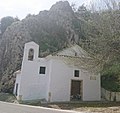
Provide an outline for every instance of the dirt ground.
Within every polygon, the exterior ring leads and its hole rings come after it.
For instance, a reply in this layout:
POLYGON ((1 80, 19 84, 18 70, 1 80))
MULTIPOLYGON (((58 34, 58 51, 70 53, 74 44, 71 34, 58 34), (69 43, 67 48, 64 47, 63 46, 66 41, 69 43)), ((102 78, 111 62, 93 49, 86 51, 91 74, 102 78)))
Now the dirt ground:
POLYGON ((78 103, 74 102, 72 103, 55 103, 47 104, 47 107, 58 109, 64 109, 78 111, 90 112, 95 113, 120 113, 120 102, 86 102, 78 103))
POLYGON ((100 108, 88 108, 90 107, 84 108, 77 108, 72 110, 79 111, 83 111, 88 112, 86 111, 91 112, 95 113, 93 112, 98 113, 120 113, 120 106, 118 107, 114 107, 100 108))
POLYGON ((21 104, 26 104, 30 105, 39 106, 51 108, 60 109, 71 110, 78 111, 82 112, 81 111, 85 112, 100 113, 120 113, 120 102, 110 102, 106 101, 96 102, 86 102, 74 101, 66 102, 62 103, 64 102, 54 103, 47 103, 46 101, 42 100, 43 101, 39 100, 40 101, 36 100, 38 101, 28 102, 23 103, 21 104))

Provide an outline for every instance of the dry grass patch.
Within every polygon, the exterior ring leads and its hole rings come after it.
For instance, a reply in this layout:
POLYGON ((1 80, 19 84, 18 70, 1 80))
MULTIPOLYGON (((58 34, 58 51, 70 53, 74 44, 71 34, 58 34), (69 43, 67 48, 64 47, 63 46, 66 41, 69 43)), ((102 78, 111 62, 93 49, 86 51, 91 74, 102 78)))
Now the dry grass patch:
POLYGON ((83 111, 90 112, 105 113, 120 113, 120 102, 78 102, 80 103, 76 102, 78 103, 74 102, 73 103, 69 102, 71 103, 55 103, 47 104, 47 107, 49 107, 57 109, 64 109, 68 110, 83 111))
POLYGON ((5 93, 0 93, 0 101, 11 102, 15 102, 16 100, 15 96, 13 94, 5 93))

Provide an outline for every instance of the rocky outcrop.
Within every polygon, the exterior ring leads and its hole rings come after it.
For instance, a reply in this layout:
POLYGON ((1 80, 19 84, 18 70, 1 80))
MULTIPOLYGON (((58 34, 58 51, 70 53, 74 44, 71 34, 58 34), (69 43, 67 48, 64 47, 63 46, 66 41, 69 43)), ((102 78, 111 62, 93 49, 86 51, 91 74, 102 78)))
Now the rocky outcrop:
POLYGON ((42 11, 37 15, 30 15, 21 21, 14 22, 11 26, 8 27, 4 33, 0 42, 0 64, 1 68, 0 69, 1 85, 1 89, 5 91, 9 91, 8 89, 11 89, 10 91, 12 91, 13 84, 14 83, 15 82, 11 82, 13 77, 11 77, 16 70, 20 69, 23 53, 24 44, 29 41, 33 40, 34 41, 40 45, 40 55, 43 56, 48 54, 51 52, 53 52, 63 48, 69 43, 71 43, 78 42, 79 36, 79 35, 76 31, 75 27, 74 22, 78 21, 74 14, 71 7, 67 1, 63 2, 62 0, 51 7, 49 11, 42 11), (10 84, 12 84, 12 85, 7 85, 10 84), (9 86, 11 87, 9 88, 8 86, 9 86))
POLYGON ((68 40, 70 43, 73 42, 78 42, 79 36, 76 32, 76 31, 74 27, 74 21, 78 21, 78 20, 75 15, 72 9, 72 8, 67 1, 63 2, 64 1, 59 1, 61 2, 58 2, 54 5, 52 6, 49 12, 49 16, 54 22, 55 20, 57 24, 63 26, 65 29, 67 34, 66 36, 68 40))

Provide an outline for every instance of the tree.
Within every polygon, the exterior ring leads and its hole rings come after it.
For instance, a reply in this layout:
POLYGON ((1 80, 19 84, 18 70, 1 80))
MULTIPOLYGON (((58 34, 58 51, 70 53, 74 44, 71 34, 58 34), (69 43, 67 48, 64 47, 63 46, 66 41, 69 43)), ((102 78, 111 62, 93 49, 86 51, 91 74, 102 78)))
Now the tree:
POLYGON ((7 16, 8 17, 3 17, 1 20, 1 29, 2 35, 4 33, 8 26, 9 26, 15 21, 13 17, 7 16))
POLYGON ((76 12, 77 8, 76 9, 76 5, 77 4, 73 3, 71 5, 73 11, 76 12))

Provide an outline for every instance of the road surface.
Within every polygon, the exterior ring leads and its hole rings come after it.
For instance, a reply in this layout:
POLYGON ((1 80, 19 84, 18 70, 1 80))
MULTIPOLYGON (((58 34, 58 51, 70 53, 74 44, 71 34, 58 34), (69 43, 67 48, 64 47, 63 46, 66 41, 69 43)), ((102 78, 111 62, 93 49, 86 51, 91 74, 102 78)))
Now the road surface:
POLYGON ((4 102, 0 102, 0 113, 84 113, 82 112, 71 111, 63 110, 58 110, 50 108, 39 107, 35 106, 23 105, 19 104, 15 104, 4 102))

